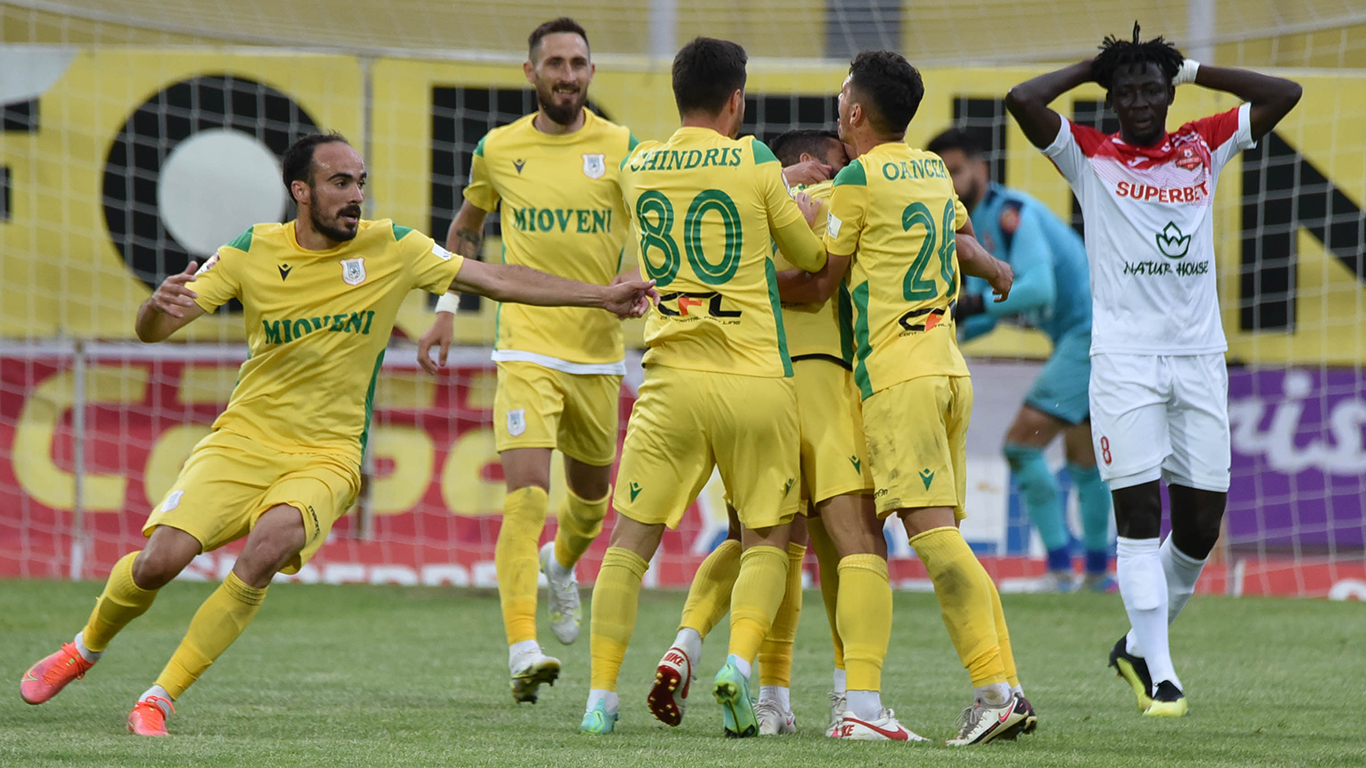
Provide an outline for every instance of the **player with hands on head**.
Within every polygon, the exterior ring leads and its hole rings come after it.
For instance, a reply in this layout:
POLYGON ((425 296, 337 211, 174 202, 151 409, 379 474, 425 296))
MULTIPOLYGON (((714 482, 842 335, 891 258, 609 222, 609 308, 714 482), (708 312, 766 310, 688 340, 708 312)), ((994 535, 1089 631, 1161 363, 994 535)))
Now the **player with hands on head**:
POLYGON ((1006 96, 1006 106, 1031 142, 1050 158, 1069 183, 1082 208, 1093 298, 1090 403, 1094 443, 1102 477, 1111 487, 1117 531, 1117 580, 1132 630, 1111 649, 1110 663, 1134 690, 1140 711, 1153 716, 1184 716, 1189 707, 1170 655, 1167 627, 1183 609, 1219 536, 1230 479, 1230 442, 1224 336, 1218 304, 1213 238, 1213 199, 1221 172, 1236 153, 1251 147, 1293 109, 1302 94, 1298 83, 1246 70, 1213 66, 1190 60, 1163 37, 1143 41, 1136 21, 1131 39, 1105 38, 1097 56, 1016 85, 1006 96), (1110 135, 1073 123, 1047 105, 1068 91, 1089 81, 1099 83, 1121 129, 1110 135), (1246 103, 1227 111, 1167 129, 1168 112, 1180 85, 1189 83, 1232 94, 1246 103), (1160 542, 1161 480, 1167 483, 1171 509, 1171 535, 1160 542))

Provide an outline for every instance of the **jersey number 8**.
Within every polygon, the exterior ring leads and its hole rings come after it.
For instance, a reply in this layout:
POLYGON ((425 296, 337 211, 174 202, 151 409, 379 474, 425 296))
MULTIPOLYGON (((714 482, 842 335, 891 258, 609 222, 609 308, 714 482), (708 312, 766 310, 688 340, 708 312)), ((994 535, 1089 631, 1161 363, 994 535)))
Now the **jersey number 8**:
MULTIPOLYGON (((698 279, 707 285, 722 285, 733 278, 739 266, 742 250, 742 236, 739 212, 731 197, 721 190, 709 189, 700 192, 693 198, 683 222, 684 253, 698 279), (702 249, 702 231, 703 217, 710 212, 718 213, 724 229, 724 252, 719 262, 709 261, 702 249)), ((636 203, 636 216, 640 233, 640 256, 649 278, 654 279, 660 288, 674 281, 681 263, 678 244, 671 234, 674 220, 673 205, 664 194, 655 189, 642 194, 636 203), (661 252, 662 262, 657 264, 649 257, 652 250, 661 252)))

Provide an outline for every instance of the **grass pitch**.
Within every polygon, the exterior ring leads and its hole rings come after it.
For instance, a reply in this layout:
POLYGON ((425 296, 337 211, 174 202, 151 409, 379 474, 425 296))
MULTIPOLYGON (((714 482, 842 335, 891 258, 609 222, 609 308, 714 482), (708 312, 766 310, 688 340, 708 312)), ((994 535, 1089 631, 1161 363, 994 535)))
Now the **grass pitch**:
MULTIPOLYGON (((0 581, 0 665, 8 691, 0 697, 0 766, 631 766, 843 766, 924 765, 1024 766, 1187 765, 1366 765, 1366 722, 1361 677, 1366 612, 1359 603, 1196 597, 1174 630, 1172 645, 1191 704, 1191 716, 1178 720, 1142 718, 1128 689, 1105 668, 1107 651, 1127 625, 1117 595, 1006 595, 1005 606, 1026 691, 1042 718, 1036 735, 960 751, 937 745, 841 743, 823 738, 830 664, 828 632, 818 592, 807 592, 794 665, 793 700, 799 735, 735 741, 721 737, 721 715, 707 684, 725 654, 725 626, 710 637, 683 726, 671 730, 651 718, 643 703, 655 664, 672 639, 684 595, 646 592, 621 680, 622 718, 612 737, 589 737, 576 733, 588 687, 588 631, 574 647, 561 647, 544 627, 545 650, 564 661, 564 673, 555 688, 543 688, 540 704, 517 706, 510 698, 498 600, 489 592, 389 587, 276 585, 253 626, 180 701, 166 740, 135 739, 124 731, 124 718, 176 646, 192 613, 214 585, 173 583, 149 612, 121 635, 98 666, 48 704, 33 708, 20 701, 16 685, 27 666, 76 633, 101 587, 93 583, 0 581)), ((892 646, 883 677, 884 698, 908 727, 939 742, 948 737, 970 692, 968 678, 953 655, 932 594, 897 594, 892 646)))

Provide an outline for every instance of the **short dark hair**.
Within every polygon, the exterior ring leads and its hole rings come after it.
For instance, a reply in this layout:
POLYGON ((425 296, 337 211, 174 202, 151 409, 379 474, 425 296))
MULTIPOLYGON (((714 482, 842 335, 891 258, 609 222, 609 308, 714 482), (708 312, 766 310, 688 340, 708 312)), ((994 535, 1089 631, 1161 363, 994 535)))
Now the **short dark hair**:
POLYGON ((576 34, 582 38, 588 46, 588 37, 583 27, 570 17, 560 17, 541 24, 532 31, 528 38, 529 58, 534 59, 542 39, 548 35, 558 33, 571 33, 576 34))
POLYGON ((281 161, 283 181, 287 190, 291 189, 293 181, 303 181, 313 187, 313 157, 317 147, 324 144, 337 143, 350 144, 340 132, 332 131, 327 133, 308 134, 297 139, 286 151, 281 161))
POLYGON ((1099 48, 1100 52, 1092 62, 1091 73, 1094 80, 1107 92, 1111 89, 1115 73, 1135 66, 1144 67, 1149 64, 1157 65, 1169 83, 1178 73, 1184 61, 1184 56, 1176 47, 1161 36, 1144 42, 1140 42, 1140 24, 1135 20, 1131 41, 1122 40, 1112 35, 1105 38, 1099 48))
POLYGON ((879 134, 900 138, 915 115, 924 96, 924 86, 920 73, 902 55, 886 50, 864 50, 854 58, 850 66, 851 90, 857 90, 860 103, 868 112, 871 125, 879 134))
POLYGON ((768 146, 784 167, 800 162, 800 156, 804 153, 820 157, 829 141, 841 142, 836 131, 821 129, 793 129, 783 133, 768 142, 768 146))
POLYGON ((944 131, 932 139, 926 147, 927 151, 941 156, 945 151, 956 150, 961 151, 965 156, 971 159, 985 159, 985 153, 980 142, 966 129, 959 127, 954 127, 944 131))
POLYGON ((733 42, 698 36, 682 48, 675 57, 672 67, 672 84, 679 115, 703 112, 714 115, 719 113, 734 92, 744 87, 747 75, 746 71, 747 55, 743 47, 733 42))

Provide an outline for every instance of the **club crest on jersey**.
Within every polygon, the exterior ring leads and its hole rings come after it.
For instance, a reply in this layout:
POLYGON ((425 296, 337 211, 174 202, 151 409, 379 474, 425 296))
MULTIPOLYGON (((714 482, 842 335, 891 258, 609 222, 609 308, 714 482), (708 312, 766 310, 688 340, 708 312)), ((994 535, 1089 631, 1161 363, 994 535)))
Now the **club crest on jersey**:
POLYGON ((1195 149, 1189 146, 1181 149, 1178 154, 1175 164, 1180 167, 1187 170, 1193 170, 1202 166, 1203 162, 1201 158, 1197 156, 1195 149))
POLYGON ((343 270, 343 279, 346 284, 353 286, 358 285, 365 281, 367 276, 364 264, 364 257, 359 258, 342 260, 340 263, 343 270))
POLYGON ((586 154, 582 154, 583 160, 583 171, 585 175, 592 179, 599 179, 605 175, 606 171, 605 154, 586 154))
POLYGON ((516 437, 522 435, 526 429, 525 409, 517 409, 508 411, 507 416, 507 431, 510 436, 516 437))

